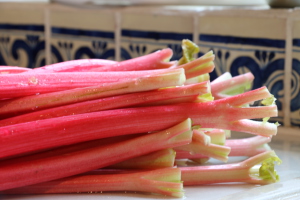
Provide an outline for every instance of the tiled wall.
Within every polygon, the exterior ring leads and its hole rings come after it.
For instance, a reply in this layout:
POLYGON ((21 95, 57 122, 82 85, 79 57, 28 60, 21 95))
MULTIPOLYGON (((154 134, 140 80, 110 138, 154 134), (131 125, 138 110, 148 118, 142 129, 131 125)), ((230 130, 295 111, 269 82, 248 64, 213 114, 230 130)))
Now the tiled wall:
POLYGON ((168 47, 173 49, 174 53, 173 60, 181 57, 181 40, 187 38, 197 43, 201 49, 200 55, 212 49, 216 56, 216 70, 211 75, 212 80, 227 70, 235 75, 250 71, 256 76, 253 85, 255 89, 265 84, 278 100, 279 117, 273 119, 286 126, 300 127, 300 10, 255 10, 247 9, 243 10, 198 8, 186 9, 179 7, 161 8, 151 7, 129 8, 110 8, 86 9, 72 8, 55 5, 44 5, 37 9, 29 7, 23 9, 11 6, 0 6, 0 65, 15 65, 33 68, 50 63, 83 58, 97 58, 123 60, 147 54, 156 50, 168 47), (47 44, 51 51, 46 51, 47 44))
POLYGON ((45 62, 45 48, 44 25, 44 11, 42 6, 40 10, 28 7, 25 9, 19 8, 13 9, 9 9, 5 6, 0 6, 0 65, 22 66, 31 68, 43 65, 45 62))
POLYGON ((101 12, 93 10, 90 11, 86 10, 79 13, 77 10, 67 10, 69 11, 59 9, 51 11, 50 15, 51 31, 51 45, 52 53, 51 58, 57 62, 68 60, 87 58, 115 59, 114 24, 114 14, 111 12, 101 12))

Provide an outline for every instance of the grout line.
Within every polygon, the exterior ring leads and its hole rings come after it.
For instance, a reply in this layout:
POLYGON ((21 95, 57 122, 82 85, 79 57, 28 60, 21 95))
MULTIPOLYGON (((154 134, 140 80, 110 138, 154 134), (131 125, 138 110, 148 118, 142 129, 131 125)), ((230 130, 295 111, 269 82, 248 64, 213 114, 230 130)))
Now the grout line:
POLYGON ((283 109, 283 113, 284 121, 283 119, 284 125, 285 127, 289 127, 291 126, 290 117, 290 110, 291 92, 291 88, 292 68, 292 36, 293 22, 291 14, 288 14, 287 18, 286 19, 286 36, 285 55, 284 74, 284 92, 283 109))
MULTIPOLYGON (((199 34, 199 16, 196 14, 194 14, 193 17, 193 42, 198 45, 199 41, 199 36, 198 38, 199 34)), ((195 58, 199 57, 197 56, 199 55, 194 55, 195 58)))
POLYGON ((45 40, 45 57, 46 63, 44 64, 48 65, 51 64, 51 28, 50 15, 50 11, 49 7, 46 7, 44 13, 44 24, 45 40))
POLYGON ((116 11, 115 14, 115 29, 114 33, 115 39, 114 37, 115 43, 115 60, 117 61, 121 61, 121 13, 118 11, 116 11))

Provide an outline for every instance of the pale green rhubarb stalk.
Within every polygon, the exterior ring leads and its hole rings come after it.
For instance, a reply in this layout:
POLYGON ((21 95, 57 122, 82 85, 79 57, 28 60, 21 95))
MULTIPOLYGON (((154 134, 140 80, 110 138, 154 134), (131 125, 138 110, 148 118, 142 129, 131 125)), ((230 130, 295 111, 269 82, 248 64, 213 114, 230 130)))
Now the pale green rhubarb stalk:
POLYGON ((111 191, 126 191, 139 192, 154 193, 169 196, 180 198, 183 197, 183 185, 181 181, 181 172, 179 168, 167 168, 165 169, 150 170, 139 172, 129 172, 118 174, 85 175, 79 175, 37 184, 3 191, 0 193, 5 194, 56 194, 63 193, 61 194, 70 193, 97 193, 111 191))
POLYGON ((67 116, 35 121, 0 127, 0 157, 12 156, 13 155, 62 145, 120 135, 133 134, 149 132, 165 129, 178 123, 188 118, 192 119, 193 125, 199 125, 203 128, 213 128, 231 130, 265 136, 269 137, 277 134, 277 125, 272 123, 266 122, 253 121, 248 119, 254 119, 277 116, 277 107, 274 105, 270 106, 252 107, 241 107, 246 103, 269 97, 270 93, 263 87, 258 89, 234 96, 219 100, 202 103, 186 103, 158 106, 117 109, 67 116))
POLYGON ((137 157, 112 165, 108 166, 108 168, 115 169, 157 169, 162 168, 173 167, 175 162, 175 157, 176 153, 173 149, 169 148, 169 149, 160 150, 149 154, 137 157))
MULTIPOLYGON (((237 156, 250 157, 271 150, 270 146, 267 144, 271 141, 271 137, 258 136, 254 136, 254 137, 245 138, 241 139, 230 139, 223 142, 226 144, 220 143, 218 144, 222 145, 226 145, 226 147, 230 148, 230 150, 229 155, 227 152, 227 156, 232 157, 237 156)), ((203 163, 209 159, 206 158, 212 157, 207 155, 206 155, 201 152, 199 153, 191 153, 187 151, 188 149, 185 151, 181 149, 180 150, 180 147, 176 149, 176 159, 190 159, 194 161, 199 163, 203 163)), ((217 144, 212 141, 212 137, 210 136, 212 144, 217 144)), ((223 133, 223 137, 225 138, 223 133)), ((207 134, 207 132, 204 133, 207 134)), ((187 146, 189 145, 184 145, 187 146)), ((227 160, 222 160, 225 161, 227 160)))
MULTIPOLYGON (((209 141, 211 144, 218 145, 225 145, 226 135, 226 130, 217 129, 213 129, 197 128, 197 130, 202 134, 193 134, 193 140, 199 141, 203 140, 205 142, 202 144, 209 144, 209 141)), ((208 161, 210 157, 206 155, 203 155, 201 151, 197 151, 201 153, 197 153, 186 150, 180 150, 179 147, 176 151, 176 159, 188 159, 200 164, 204 164, 208 161)), ((225 148, 222 151, 222 147, 217 149, 214 153, 214 149, 206 149, 204 150, 210 152, 210 154, 216 154, 215 156, 220 157, 222 161, 226 161, 228 157, 231 154, 232 150, 230 145, 229 148, 225 148), (219 156, 218 154, 215 153, 219 152, 219 156), (230 151, 228 155, 228 153, 229 149, 230 151)))
POLYGON ((9 74, 14 74, 26 72, 32 70, 31 68, 20 67, 16 66, 0 66, 0 75, 9 74))
POLYGON ((226 130, 218 129, 213 129, 207 130, 199 128, 199 130, 204 132, 204 134, 209 136, 212 144, 223 145, 225 145, 226 137, 226 132, 227 132, 226 130))
POLYGON ((31 112, 35 110, 40 110, 53 107, 59 106, 101 98, 129 93, 145 91, 161 88, 173 86, 178 86, 182 85, 185 81, 185 77, 183 69, 176 69, 170 72, 137 78, 125 81, 114 83, 104 83, 100 85, 88 87, 62 91, 38 95, 31 96, 8 100, 1 101, 0 104, 1 109, 0 112, 0 118, 19 115, 19 114, 31 112))
POLYGON ((126 81, 144 76, 149 76, 157 74, 165 74, 174 71, 174 69, 163 69, 161 70, 152 70, 136 71, 114 72, 74 72, 52 73, 35 73, 37 74, 24 73, 0 75, 0 98, 14 98, 46 93, 68 90, 76 88, 95 86, 107 83, 123 82, 126 81))
POLYGON ((209 81, 210 77, 208 73, 205 73, 205 74, 194 77, 186 80, 186 82, 184 84, 186 85, 200 83, 204 81, 209 81))
POLYGON ((237 182, 241 182, 261 185, 273 183, 278 181, 279 177, 277 173, 274 168, 274 163, 280 164, 281 160, 277 156, 274 151, 268 151, 247 159, 239 163, 218 165, 183 167, 180 168, 182 173, 182 180, 185 185, 194 185, 211 184, 218 183, 237 182))
POLYGON ((212 81, 213 83, 217 83, 223 81, 228 80, 232 78, 232 76, 230 72, 226 72, 222 74, 212 81))
POLYGON ((210 92, 210 86, 208 82, 202 82, 202 83, 185 86, 163 88, 155 90, 143 92, 139 92, 127 94, 93 100, 81 102, 63 106, 60 106, 43 110, 33 112, 1 120, 0 121, 0 127, 3 126, 10 125, 32 121, 53 118, 57 117, 87 113, 104 110, 114 109, 118 108, 149 104, 152 102, 160 102, 161 105, 166 99, 168 103, 170 103, 169 99, 177 99, 181 97, 185 97, 192 98, 196 101, 199 95, 205 94, 210 92))
POLYGON ((254 77, 252 73, 247 73, 245 74, 239 75, 229 79, 219 79, 216 81, 212 81, 211 86, 212 96, 216 99, 221 99, 230 96, 242 93, 246 90, 250 88, 251 86, 252 80, 253 82, 254 77))
MULTIPOLYGON (((214 158, 220 160, 226 163, 228 159, 228 155, 230 151, 230 147, 226 146, 212 144, 210 141, 210 137, 206 135, 202 132, 198 130, 193 130, 193 137, 192 142, 186 145, 180 146, 173 149, 176 151, 186 151, 190 153, 191 155, 196 154, 200 154, 204 156, 214 158)), ((177 159, 187 158, 185 157, 178 157, 181 155, 176 156, 177 159)))
POLYGON ((44 182, 66 177, 105 167, 135 157, 143 155, 159 150, 183 145, 191 142, 192 133, 191 130, 191 120, 188 119, 172 127, 165 130, 131 139, 115 143, 90 147, 88 142, 79 148, 77 144, 71 146, 63 147, 56 149, 51 152, 46 151, 39 154, 35 154, 2 161, 0 165, 0 191, 44 182), (67 151, 63 149, 67 147, 67 151))
POLYGON ((268 143, 271 141, 271 137, 255 136, 253 137, 246 138, 240 139, 232 139, 226 140, 226 146, 230 147, 231 149, 229 156, 246 156, 250 157, 269 150, 271 149, 267 143, 268 143))

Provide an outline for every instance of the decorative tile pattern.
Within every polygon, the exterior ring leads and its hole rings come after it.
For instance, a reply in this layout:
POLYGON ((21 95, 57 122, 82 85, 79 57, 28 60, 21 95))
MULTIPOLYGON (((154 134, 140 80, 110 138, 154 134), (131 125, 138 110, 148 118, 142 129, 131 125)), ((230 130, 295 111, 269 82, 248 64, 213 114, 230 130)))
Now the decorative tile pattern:
POLYGON ((284 21, 278 19, 271 21, 269 18, 265 19, 259 19, 259 25, 257 25, 257 19, 226 17, 222 16, 200 17, 199 36, 199 45, 203 53, 213 49, 216 56, 215 62, 216 66, 215 71, 211 73, 211 78, 212 80, 225 72, 229 72, 234 76, 248 72, 254 73, 255 79, 252 86, 252 90, 258 88, 264 85, 267 86, 271 93, 275 95, 280 117, 272 118, 272 121, 279 121, 282 125, 283 121, 282 105, 284 96, 283 88, 285 49, 284 26, 284 21), (270 38, 267 34, 270 28, 272 29, 274 26, 274 30, 279 31, 270 38), (223 22, 220 28, 217 25, 221 20, 223 22), (243 20, 247 21, 249 24, 245 27, 243 20), (226 25, 226 21, 230 22, 230 29, 226 25), (253 29, 257 31, 259 27, 260 33, 253 32, 253 29), (263 26, 263 24, 268 25, 270 22, 269 26, 263 26), (261 30, 263 28, 266 30, 261 30))
MULTIPOLYGON (((291 110, 291 125, 294 126, 300 126, 300 16, 297 21, 294 22, 294 24, 293 29, 294 27, 293 36, 293 51, 292 56, 293 60, 292 61, 292 65, 291 94, 291 104, 290 102, 291 110)), ((300 14, 300 11, 297 12, 300 14)))
POLYGON ((0 65, 20 66, 25 67, 32 68, 41 66, 45 64, 45 48, 43 12, 37 11, 32 12, 31 10, 5 10, 4 8, 0 10, 0 65))
POLYGON ((112 13, 98 12, 93 11, 89 12, 84 11, 79 15, 77 10, 70 10, 56 11, 51 12, 51 35, 52 33, 51 42, 51 57, 53 63, 69 60, 88 58, 115 59, 114 23, 114 17, 112 13))
POLYGON ((155 51, 161 49, 169 47, 169 48, 173 49, 174 53, 172 59, 175 60, 181 57, 182 53, 181 47, 181 43, 182 39, 188 39, 192 40, 193 25, 191 16, 182 16, 164 15, 133 13, 124 13, 122 16, 122 29, 121 36, 122 34, 121 45, 121 56, 122 60, 128 59, 139 56, 147 54, 155 51))

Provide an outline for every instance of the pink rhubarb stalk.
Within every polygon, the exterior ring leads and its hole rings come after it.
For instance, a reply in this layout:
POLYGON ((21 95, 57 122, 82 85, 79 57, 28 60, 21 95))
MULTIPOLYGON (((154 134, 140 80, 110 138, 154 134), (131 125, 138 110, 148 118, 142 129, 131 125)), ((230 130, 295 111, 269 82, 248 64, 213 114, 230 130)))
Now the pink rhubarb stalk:
POLYGON ((168 49, 163 49, 146 55, 119 62, 111 65, 99 67, 100 68, 95 68, 89 71, 102 71, 100 72, 109 71, 135 71, 144 70, 163 69, 168 68, 172 66, 173 64, 172 62, 168 62, 172 56, 173 55, 173 51, 171 49, 167 48, 168 49))
POLYGON ((227 94, 227 93, 231 93, 235 94, 235 92, 240 93, 244 92, 245 88, 246 88, 250 85, 254 78, 253 74, 251 73, 248 73, 240 75, 234 77, 230 79, 215 81, 214 81, 211 83, 212 93, 215 99, 221 99, 232 95, 227 94))
POLYGON ((183 185, 181 181, 181 172, 179 168, 170 168, 166 169, 160 169, 148 171, 136 172, 130 172, 118 174, 85 175, 79 175, 61 179, 51 181, 28 186, 2 191, 1 194, 43 194, 76 193, 92 193, 112 191, 127 191, 142 192, 153 193, 175 197, 183 197, 183 185))
POLYGON ((181 97, 193 98, 194 101, 198 100, 198 96, 210 92, 210 86, 207 81, 201 83, 192 85, 176 87, 165 88, 151 91, 133 93, 121 95, 99 99, 88 101, 62 106, 47 109, 25 114, 1 120, 0 121, 0 127, 3 126, 10 125, 32 121, 52 118, 64 116, 71 115, 94 112, 97 111, 113 109, 132 106, 140 105, 151 104, 151 102, 156 102, 161 104, 165 102, 170 103, 170 99, 171 100, 177 99, 181 97))
POLYGON ((76 88, 95 86, 107 83, 123 82, 126 81, 144 76, 149 76, 157 74, 166 74, 175 70, 169 69, 164 69, 162 70, 133 71, 119 72, 75 72, 53 73, 37 73, 35 74, 25 73, 2 75, 0 75, 0 81, 1 85, 0 92, 0 98, 14 98, 46 93, 68 90, 76 88))
POLYGON ((187 167, 181 167, 182 176, 182 180, 185 185, 197 185, 218 183, 235 182, 242 182, 262 185, 277 182, 279 178, 274 168, 274 162, 281 163, 280 159, 276 155, 273 151, 268 151, 263 153, 259 154, 239 163, 218 165, 203 166, 187 167))
POLYGON ((92 69, 101 67, 105 66, 109 66, 118 63, 115 61, 108 60, 102 59, 83 59, 79 60, 76 60, 66 61, 49 65, 43 66, 44 67, 35 68, 27 73, 35 74, 36 73, 47 73, 66 72, 82 72, 92 70, 92 69))
POLYGON ((177 69, 177 70, 161 74, 157 74, 149 76, 146 76, 130 80, 114 83, 104 83, 100 85, 63 91, 31 96, 16 99, 8 100, 4 100, 0 102, 0 117, 15 116, 24 113, 32 112, 34 110, 40 110, 53 107, 59 106, 101 98, 129 93, 145 91, 161 88, 173 86, 178 86, 183 85, 185 80, 184 71, 181 69, 177 69))
POLYGON ((30 68, 21 67, 15 66, 0 66, 0 75, 9 74, 14 74, 21 73, 33 70, 30 68))
POLYGON ((210 128, 225 129, 266 136, 268 137, 277 134, 277 125, 267 122, 252 121, 246 119, 251 119, 269 117, 277 115, 277 106, 268 106, 245 108, 240 106, 251 101, 259 99, 263 96, 268 97, 269 93, 266 87, 224 99, 205 103, 194 103, 176 104, 160 106, 129 108, 110 110, 54 118, 0 127, 0 156, 4 157, 7 156, 34 150, 62 145, 64 143, 69 144, 81 141, 115 136, 121 134, 121 135, 141 133, 165 129, 178 123, 188 118, 192 119, 194 125, 199 125, 203 128, 210 128), (256 95, 261 93, 263 90, 265 95, 256 95))
POLYGON ((39 155, 35 154, 31 155, 2 161, 0 165, 0 190, 5 190, 34 184, 49 181, 74 175, 105 167, 131 158, 147 154, 155 151, 182 145, 190 143, 192 134, 190 129, 191 127, 191 123, 190 119, 188 119, 166 130, 111 144, 95 146, 91 147, 87 146, 78 150, 68 152, 74 148, 78 148, 76 143, 74 147, 61 147, 64 153, 59 153, 60 149, 52 150, 55 152, 44 152, 45 156, 41 155, 43 152, 39 155), (69 148, 65 152, 64 148, 69 148))
POLYGON ((253 137, 241 139, 232 139, 226 140, 226 146, 230 147, 231 149, 230 156, 248 156, 250 157, 261 153, 266 151, 270 150, 270 147, 266 144, 269 143, 271 141, 271 137, 255 136, 253 137))

